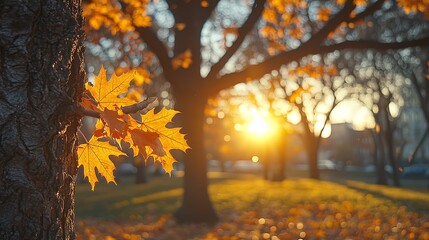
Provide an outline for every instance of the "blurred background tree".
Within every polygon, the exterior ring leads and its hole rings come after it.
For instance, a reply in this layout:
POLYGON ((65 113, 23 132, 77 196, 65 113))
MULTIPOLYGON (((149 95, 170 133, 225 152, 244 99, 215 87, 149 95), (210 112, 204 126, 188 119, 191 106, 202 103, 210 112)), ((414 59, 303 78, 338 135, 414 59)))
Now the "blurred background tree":
MULTIPOLYGON (((182 112, 180 120, 188 137, 188 141, 192 149, 184 159, 185 169, 183 202, 176 216, 179 222, 213 222, 218 219, 207 192, 207 157, 204 147, 205 108, 210 98, 214 98, 221 90, 230 88, 239 83, 259 79, 270 72, 290 63, 297 62, 310 55, 322 55, 346 49, 359 49, 363 51, 370 48, 379 50, 398 49, 427 45, 429 38, 425 33, 427 28, 422 19, 422 13, 427 13, 427 5, 419 2, 375 0, 371 1, 338 0, 334 1, 298 1, 288 0, 280 1, 268 0, 243 1, 195 0, 147 1, 127 0, 87 0, 84 6, 84 13, 88 20, 88 48, 98 49, 98 56, 105 55, 107 60, 112 62, 110 73, 121 68, 139 67, 143 79, 152 79, 153 89, 164 97, 161 103, 165 106, 173 106, 182 112), (419 19, 419 25, 409 25, 407 32, 399 31, 396 16, 406 19, 419 19), (375 23, 381 25, 384 30, 376 37, 369 37, 364 33, 374 27, 375 23)), ((135 82, 137 92, 148 95, 155 93, 143 92, 139 89, 140 82, 148 83, 148 81, 135 82)), ((98 65, 89 65, 89 72, 94 72, 98 65)), ((316 168, 313 167, 313 177, 317 178, 316 168)))

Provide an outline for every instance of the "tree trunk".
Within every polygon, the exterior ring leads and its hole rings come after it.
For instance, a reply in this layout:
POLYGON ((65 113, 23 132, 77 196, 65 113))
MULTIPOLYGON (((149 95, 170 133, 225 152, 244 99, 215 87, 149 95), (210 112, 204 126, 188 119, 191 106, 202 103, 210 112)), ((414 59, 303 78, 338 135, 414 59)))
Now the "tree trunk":
POLYGON ((146 168, 146 163, 144 158, 140 155, 139 154, 136 158, 135 156, 134 163, 135 165, 137 170, 136 173, 135 183, 138 184, 143 184, 148 182, 146 168))
POLYGON ((318 148, 312 144, 312 146, 308 148, 307 153, 308 153, 309 169, 309 176, 310 178, 319 180, 320 179, 320 175, 318 167, 318 148))
POLYGON ((163 175, 162 168, 161 164, 158 163, 160 162, 155 162, 153 163, 154 169, 153 176, 156 177, 164 176, 163 175))
POLYGON ((388 185, 387 180, 386 172, 385 167, 386 163, 385 162, 385 158, 384 149, 380 149, 379 151, 380 153, 377 159, 376 166, 376 184, 381 185, 388 185))
POLYGON ((76 152, 77 138, 76 133, 80 123, 80 117, 73 113, 74 105, 80 98, 83 90, 84 73, 82 66, 83 37, 80 1, 75 0, 61 1, 24 1, 10 0, 0 2, 0 149, 0 239, 75 239, 74 220, 74 201, 77 166, 76 152))
POLYGON ((187 141, 191 148, 187 153, 184 162, 185 167, 184 182, 184 191, 182 204, 176 215, 178 223, 215 223, 218 219, 217 215, 209 198, 208 191, 207 162, 204 145, 204 133, 203 129, 204 123, 204 110, 206 102, 205 98, 197 95, 192 99, 188 98, 194 94, 179 91, 175 93, 176 98, 177 108, 181 113, 183 129, 186 134, 187 141))
POLYGON ((262 164, 263 178, 264 180, 268 180, 270 179, 271 159, 271 149, 269 144, 263 143, 264 145, 264 153, 265 155, 262 160, 262 164))
POLYGON ((226 172, 225 159, 224 161, 223 157, 220 157, 218 161, 219 162, 220 172, 226 172))
POLYGON ((400 182, 399 167, 394 149, 393 136, 393 134, 387 134, 389 135, 387 141, 386 139, 387 144, 387 148, 388 158, 390 163, 392 167, 392 178, 394 186, 400 187, 400 182))
POLYGON ((372 133, 374 144, 374 160, 376 171, 376 184, 381 185, 387 185, 387 178, 385 168, 385 159, 383 146, 382 142, 381 137, 378 132, 377 134, 375 131, 371 131, 372 133))
POLYGON ((320 175, 318 167, 317 151, 311 150, 311 151, 309 154, 309 176, 310 178, 319 180, 320 179, 320 175))
POLYGON ((285 173, 286 169, 286 138, 284 131, 283 131, 277 139, 277 143, 276 150, 277 151, 276 158, 276 167, 275 167, 273 176, 272 181, 283 181, 286 177, 285 173))

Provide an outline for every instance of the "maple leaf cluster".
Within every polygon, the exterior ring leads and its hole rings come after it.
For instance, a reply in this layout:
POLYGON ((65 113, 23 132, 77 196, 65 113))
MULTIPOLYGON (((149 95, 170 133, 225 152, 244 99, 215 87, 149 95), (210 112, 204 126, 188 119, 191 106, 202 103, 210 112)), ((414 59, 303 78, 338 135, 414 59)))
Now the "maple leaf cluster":
POLYGON ((173 110, 162 109, 159 113, 155 113, 153 109, 144 114, 138 113, 136 117, 131 116, 130 107, 136 107, 139 103, 133 98, 120 97, 127 93, 131 80, 135 79, 135 71, 125 73, 119 76, 114 73, 109 81, 107 79, 106 70, 102 67, 99 74, 100 75, 96 76, 94 85, 87 83, 85 93, 80 104, 85 110, 99 115, 94 133, 92 137, 78 147, 78 165, 84 167, 84 176, 87 177, 93 189, 98 180, 95 169, 109 182, 115 182, 113 172, 115 169, 113 162, 109 159, 109 155, 118 155, 122 153, 118 148, 110 144, 108 140, 114 140, 120 148, 128 143, 133 151, 134 156, 140 154, 147 159, 150 156, 161 163, 165 171, 170 174, 173 169, 173 163, 176 162, 169 150, 175 149, 186 151, 189 147, 184 137, 185 135, 179 132, 180 128, 167 128, 166 126, 178 112, 173 110))

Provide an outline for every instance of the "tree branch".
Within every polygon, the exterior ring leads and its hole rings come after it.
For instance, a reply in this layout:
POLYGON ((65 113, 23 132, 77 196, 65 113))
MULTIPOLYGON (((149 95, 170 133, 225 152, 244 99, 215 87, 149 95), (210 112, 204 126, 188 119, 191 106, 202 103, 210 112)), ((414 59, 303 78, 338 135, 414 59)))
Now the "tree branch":
POLYGON ((381 9, 385 1, 386 0, 378 0, 370 6, 368 7, 362 12, 358 14, 354 17, 348 19, 347 22, 349 23, 356 22, 360 20, 362 20, 369 16, 373 15, 377 10, 381 9))
MULTIPOLYGON (((148 47, 157 57, 163 69, 164 74, 167 79, 172 79, 173 75, 173 69, 171 59, 168 55, 168 51, 166 47, 162 41, 157 37, 156 32, 152 28, 148 27, 142 27, 134 26, 136 31, 139 35, 142 40, 146 43, 148 47)), ((126 9, 128 4, 121 0, 118 0, 122 7, 122 11, 126 14, 126 9)))
POLYGON ((337 102, 337 100, 335 96, 334 97, 333 103, 330 109, 326 114, 326 118, 323 124, 322 128, 320 132, 317 136, 317 141, 319 144, 322 136, 322 134, 325 129, 327 124, 330 120, 331 115, 333 111, 336 107, 342 100, 337 102))
POLYGON ((202 9, 206 11, 202 11, 206 14, 205 15, 202 20, 203 23, 205 23, 210 17, 212 13, 215 9, 220 1, 221 0, 211 0, 211 1, 209 0, 208 3, 208 7, 204 7, 206 8, 202 9))
POLYGON ((128 106, 126 106, 122 107, 122 111, 126 114, 130 114, 135 113, 142 110, 146 108, 156 100, 158 99, 155 97, 150 97, 138 103, 128 106))
POLYGON ((136 27, 136 31, 144 42, 146 43, 149 48, 157 57, 163 69, 165 76, 168 80, 173 78, 173 70, 171 58, 168 55, 168 51, 166 47, 162 41, 158 38, 155 32, 152 28, 148 27, 136 27))
POLYGON ((429 36, 418 39, 410 40, 399 42, 382 42, 371 40, 346 41, 331 45, 319 47, 319 53, 324 54, 332 52, 337 50, 352 49, 372 49, 380 51, 394 50, 399 49, 422 46, 429 46, 429 36))
MULTIPOLYGON (((415 91, 417 94, 418 99, 422 110, 427 121, 428 123, 429 121, 429 112, 428 114, 429 109, 427 107, 428 103, 424 96, 423 97, 423 93, 422 93, 424 88, 419 84, 418 79, 414 71, 413 72, 412 70, 410 79, 415 89, 415 91)), ((429 94, 428 92, 427 94, 429 94)))
POLYGON ((337 29, 345 19, 348 19, 352 11, 355 9, 356 5, 354 4, 354 0, 348 0, 344 5, 344 7, 333 17, 315 34, 310 38, 307 42, 303 43, 302 47, 309 48, 316 48, 327 38, 329 34, 337 29))
MULTIPOLYGON (((154 97, 150 97, 138 103, 131 105, 122 107, 121 110, 122 108, 123 113, 128 114, 136 113, 137 112, 142 110, 146 108, 158 98, 154 97)), ((78 104, 77 111, 80 113, 85 116, 93 117, 96 118, 100 118, 100 112, 88 110, 79 105, 78 104)))
POLYGON ((429 127, 427 127, 422 137, 419 141, 416 147, 415 148, 408 157, 407 160, 410 164, 413 161, 417 152, 420 148, 423 145, 424 141, 429 134, 429 127))
POLYGON ((209 92, 212 95, 217 94, 220 90, 228 88, 240 83, 249 81, 260 78, 271 71, 279 68, 283 65, 299 60, 304 57, 311 54, 326 54, 337 50, 354 49, 372 49, 382 51, 421 46, 429 46, 429 37, 424 37, 424 38, 400 42, 381 42, 369 40, 346 41, 332 45, 308 48, 300 47, 277 55, 269 58, 259 64, 251 65, 240 71, 235 72, 223 75, 217 81, 210 85, 209 92))
POLYGON ((216 76, 223 68, 233 55, 235 54, 242 44, 248 33, 252 30, 262 14, 266 0, 255 0, 255 1, 252 7, 252 11, 249 15, 246 21, 238 30, 238 35, 232 46, 227 49, 225 53, 220 59, 217 63, 212 66, 211 69, 206 78, 210 80, 210 81, 214 80, 216 76))

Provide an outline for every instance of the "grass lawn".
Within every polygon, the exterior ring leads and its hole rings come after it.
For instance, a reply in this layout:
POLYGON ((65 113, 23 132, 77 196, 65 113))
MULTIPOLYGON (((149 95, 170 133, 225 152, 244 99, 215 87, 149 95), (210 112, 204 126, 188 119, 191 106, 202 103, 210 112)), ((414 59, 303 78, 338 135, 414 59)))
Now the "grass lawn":
POLYGON ((170 216, 179 207, 182 191, 180 177, 161 177, 152 179, 149 184, 141 185, 132 184, 132 179, 125 179, 116 185, 98 184, 93 193, 87 184, 79 185, 76 194, 76 208, 78 239, 236 239, 393 239, 429 239, 429 192, 424 190, 419 191, 378 186, 356 181, 338 183, 305 179, 290 179, 280 183, 263 181, 258 176, 246 175, 219 174, 213 173, 211 177, 210 194, 221 221, 215 226, 197 225, 178 226, 170 216))

